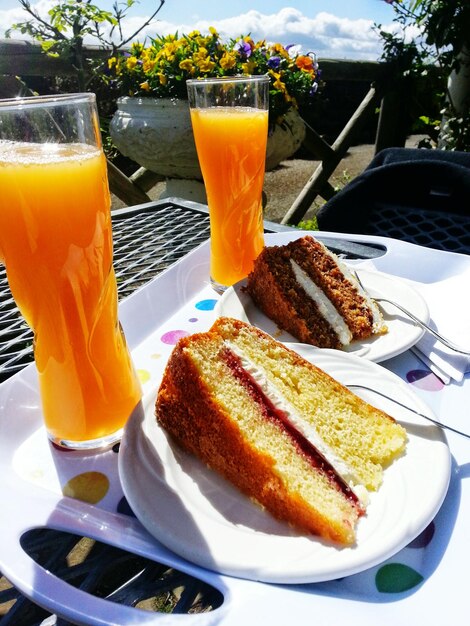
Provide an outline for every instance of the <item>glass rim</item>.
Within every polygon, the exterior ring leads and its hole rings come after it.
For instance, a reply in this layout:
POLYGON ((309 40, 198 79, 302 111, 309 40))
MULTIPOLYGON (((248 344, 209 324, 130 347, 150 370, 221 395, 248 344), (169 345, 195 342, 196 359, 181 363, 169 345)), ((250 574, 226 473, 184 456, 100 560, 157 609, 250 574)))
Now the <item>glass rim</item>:
POLYGON ((232 82, 236 83, 247 82, 270 82, 269 74, 261 74, 259 75, 236 75, 232 76, 212 77, 204 77, 193 79, 187 79, 186 82, 187 85, 203 85, 221 83, 228 83, 232 82))
POLYGON ((21 107, 42 106, 54 106, 66 102, 72 104, 76 104, 88 102, 96 102, 96 95, 93 93, 73 93, 69 94, 55 94, 31 96, 19 96, 11 98, 0 99, 0 110, 13 109, 21 107))

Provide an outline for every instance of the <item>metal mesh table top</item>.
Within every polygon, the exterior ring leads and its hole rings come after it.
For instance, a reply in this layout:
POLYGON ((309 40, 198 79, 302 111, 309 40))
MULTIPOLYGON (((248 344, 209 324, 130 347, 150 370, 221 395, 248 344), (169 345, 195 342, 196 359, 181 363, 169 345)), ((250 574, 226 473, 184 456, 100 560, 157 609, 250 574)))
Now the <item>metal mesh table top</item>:
MULTIPOLYGON (((153 278, 162 271, 209 238, 209 217, 207 211, 196 209, 194 203, 179 203, 169 200, 117 211, 113 215, 114 266, 117 279, 119 299, 124 298, 153 278)), ((0 382, 17 372, 33 360, 33 334, 22 317, 11 295, 4 266, 0 264, 0 382)))

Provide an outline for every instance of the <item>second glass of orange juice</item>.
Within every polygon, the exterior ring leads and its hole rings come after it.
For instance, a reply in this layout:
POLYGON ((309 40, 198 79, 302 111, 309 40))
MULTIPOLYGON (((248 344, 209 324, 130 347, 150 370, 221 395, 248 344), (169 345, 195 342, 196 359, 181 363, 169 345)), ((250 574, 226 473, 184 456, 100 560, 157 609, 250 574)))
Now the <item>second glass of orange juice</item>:
POLYGON ((211 241, 210 279, 215 289, 220 292, 247 276, 264 245, 262 203, 268 124, 269 77, 263 75, 201 79, 187 81, 191 117, 196 147, 205 185, 210 215, 211 241))

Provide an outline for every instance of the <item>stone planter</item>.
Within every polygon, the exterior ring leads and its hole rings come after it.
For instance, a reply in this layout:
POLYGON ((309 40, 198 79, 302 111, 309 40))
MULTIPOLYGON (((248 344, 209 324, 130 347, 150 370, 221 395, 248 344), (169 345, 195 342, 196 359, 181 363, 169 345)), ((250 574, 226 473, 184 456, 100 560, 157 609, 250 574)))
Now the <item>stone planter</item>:
POLYGON ((292 109, 284 117, 283 124, 275 126, 274 131, 269 135, 268 139, 266 157, 266 170, 269 171, 276 167, 284 160, 294 155, 300 147, 306 135, 306 130, 304 122, 296 110, 292 109))
MULTIPOLYGON (((202 180, 192 131, 188 101, 180 100, 123 97, 118 100, 118 109, 110 123, 110 132, 113 142, 122 154, 130 158, 140 165, 166 178, 179 179, 202 180)), ((305 136, 305 126, 297 112, 292 110, 286 116, 282 125, 278 125, 268 138, 266 169, 271 170, 281 162, 294 154, 300 146, 305 136)))
POLYGON ((110 124, 110 132, 112 140, 121 153, 147 169, 167 178, 174 178, 202 180, 192 130, 188 102, 181 100, 124 97, 118 100, 118 108, 110 124))

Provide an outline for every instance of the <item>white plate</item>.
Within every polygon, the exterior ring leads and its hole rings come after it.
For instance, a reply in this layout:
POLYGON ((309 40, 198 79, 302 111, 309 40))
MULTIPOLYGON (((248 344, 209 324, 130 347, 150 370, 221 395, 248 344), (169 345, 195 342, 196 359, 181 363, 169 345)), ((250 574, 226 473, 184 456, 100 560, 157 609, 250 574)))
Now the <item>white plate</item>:
MULTIPOLYGON (((355 341, 344 348, 345 352, 352 353, 375 362, 379 362, 400 354, 414 345, 422 336, 424 331, 408 317, 390 304, 384 303, 381 306, 388 329, 387 334, 377 335, 369 339, 355 341)), ((270 334, 280 341, 285 342, 299 342, 292 335, 282 330, 258 308, 245 290, 246 278, 229 289, 223 294, 215 309, 216 316, 227 316, 246 321, 270 334)), ((389 275, 379 272, 360 269, 356 270, 364 286, 372 297, 383 296, 396 301, 415 315, 425 323, 429 322, 430 316, 426 302, 423 298, 412 286, 389 275)))
MULTIPOLYGON (((221 573, 254 580, 281 583, 297 583, 327 581, 359 572, 383 561, 403 548, 425 528, 436 514, 446 494, 450 477, 450 455, 443 432, 429 422, 372 392, 365 392, 360 395, 399 419, 407 429, 409 438, 406 453, 385 470, 383 486, 371 496, 366 516, 360 519, 357 530, 357 544, 353 547, 341 548, 312 536, 302 536, 258 507, 213 471, 169 442, 164 432, 156 423, 154 416, 155 394, 148 398, 145 417, 131 419, 127 424, 119 455, 120 475, 124 492, 133 511, 150 533, 168 548, 196 564, 221 573)), ((296 350, 344 383, 357 383, 378 389, 426 415, 433 416, 430 411, 398 377, 375 363, 334 350, 321 350, 302 344, 296 344, 296 350)))

